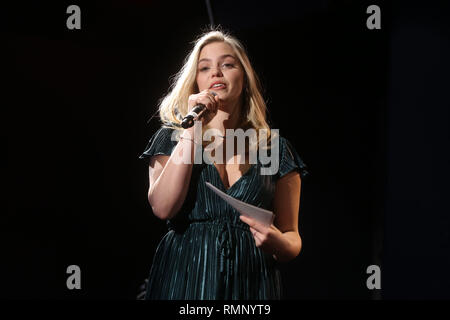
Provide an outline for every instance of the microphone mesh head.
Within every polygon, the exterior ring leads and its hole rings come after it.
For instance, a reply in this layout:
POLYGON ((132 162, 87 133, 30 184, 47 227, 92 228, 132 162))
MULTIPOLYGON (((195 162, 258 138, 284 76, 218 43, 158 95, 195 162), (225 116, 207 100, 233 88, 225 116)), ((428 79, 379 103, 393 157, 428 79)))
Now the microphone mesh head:
POLYGON ((181 126, 185 129, 192 127, 194 124, 193 117, 189 116, 187 117, 182 121, 181 126))

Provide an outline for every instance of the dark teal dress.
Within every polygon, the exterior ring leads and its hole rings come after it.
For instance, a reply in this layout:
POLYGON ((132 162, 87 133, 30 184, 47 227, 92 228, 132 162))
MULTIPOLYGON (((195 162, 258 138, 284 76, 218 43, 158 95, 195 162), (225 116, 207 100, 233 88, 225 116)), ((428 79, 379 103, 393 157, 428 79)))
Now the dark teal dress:
MULTIPOLYGON (((169 230, 160 242, 156 250, 148 281, 145 299, 204 300, 229 299, 238 300, 282 299, 282 283, 276 260, 256 246, 248 226, 239 219, 239 213, 225 202, 206 186, 204 182, 209 182, 232 197, 269 210, 273 210, 273 201, 276 180, 293 170, 298 170, 302 178, 308 174, 306 166, 292 146, 285 138, 279 137, 279 171, 274 175, 260 175, 261 161, 251 166, 246 173, 227 190, 224 185, 214 164, 194 164, 189 189, 185 202, 175 218, 167 222, 169 230)), ((140 158, 146 158, 156 155, 170 155, 177 142, 170 139, 173 129, 161 128, 152 137, 140 158)))

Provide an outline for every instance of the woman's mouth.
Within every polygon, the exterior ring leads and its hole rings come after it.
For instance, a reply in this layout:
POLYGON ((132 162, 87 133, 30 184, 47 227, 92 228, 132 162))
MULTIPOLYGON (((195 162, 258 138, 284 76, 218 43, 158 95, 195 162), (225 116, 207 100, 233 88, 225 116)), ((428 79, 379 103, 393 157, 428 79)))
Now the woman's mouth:
POLYGON ((212 85, 210 89, 214 89, 218 90, 225 89, 226 87, 225 85, 221 83, 216 83, 218 84, 214 84, 213 87, 212 85))

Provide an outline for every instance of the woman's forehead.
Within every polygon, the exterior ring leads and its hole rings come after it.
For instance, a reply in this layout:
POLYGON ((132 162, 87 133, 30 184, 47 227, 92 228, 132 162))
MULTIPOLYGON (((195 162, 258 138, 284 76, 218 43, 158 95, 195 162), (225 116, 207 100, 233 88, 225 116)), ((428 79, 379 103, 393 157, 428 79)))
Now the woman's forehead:
POLYGON ((234 51, 230 45, 224 42, 214 42, 209 44, 202 48, 201 53, 200 51, 199 61, 203 59, 211 59, 230 56, 232 57, 236 57, 234 51))

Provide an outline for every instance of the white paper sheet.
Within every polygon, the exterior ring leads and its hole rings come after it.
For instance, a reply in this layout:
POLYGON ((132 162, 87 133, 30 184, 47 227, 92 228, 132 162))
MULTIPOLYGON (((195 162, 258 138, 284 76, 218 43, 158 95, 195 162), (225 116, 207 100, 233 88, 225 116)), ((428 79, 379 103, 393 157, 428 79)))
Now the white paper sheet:
POLYGON ((220 197, 224 200, 234 208, 242 215, 253 218, 266 226, 270 226, 273 223, 274 215, 271 211, 257 207, 234 198, 228 195, 214 186, 210 182, 205 182, 208 187, 212 190, 220 197))

